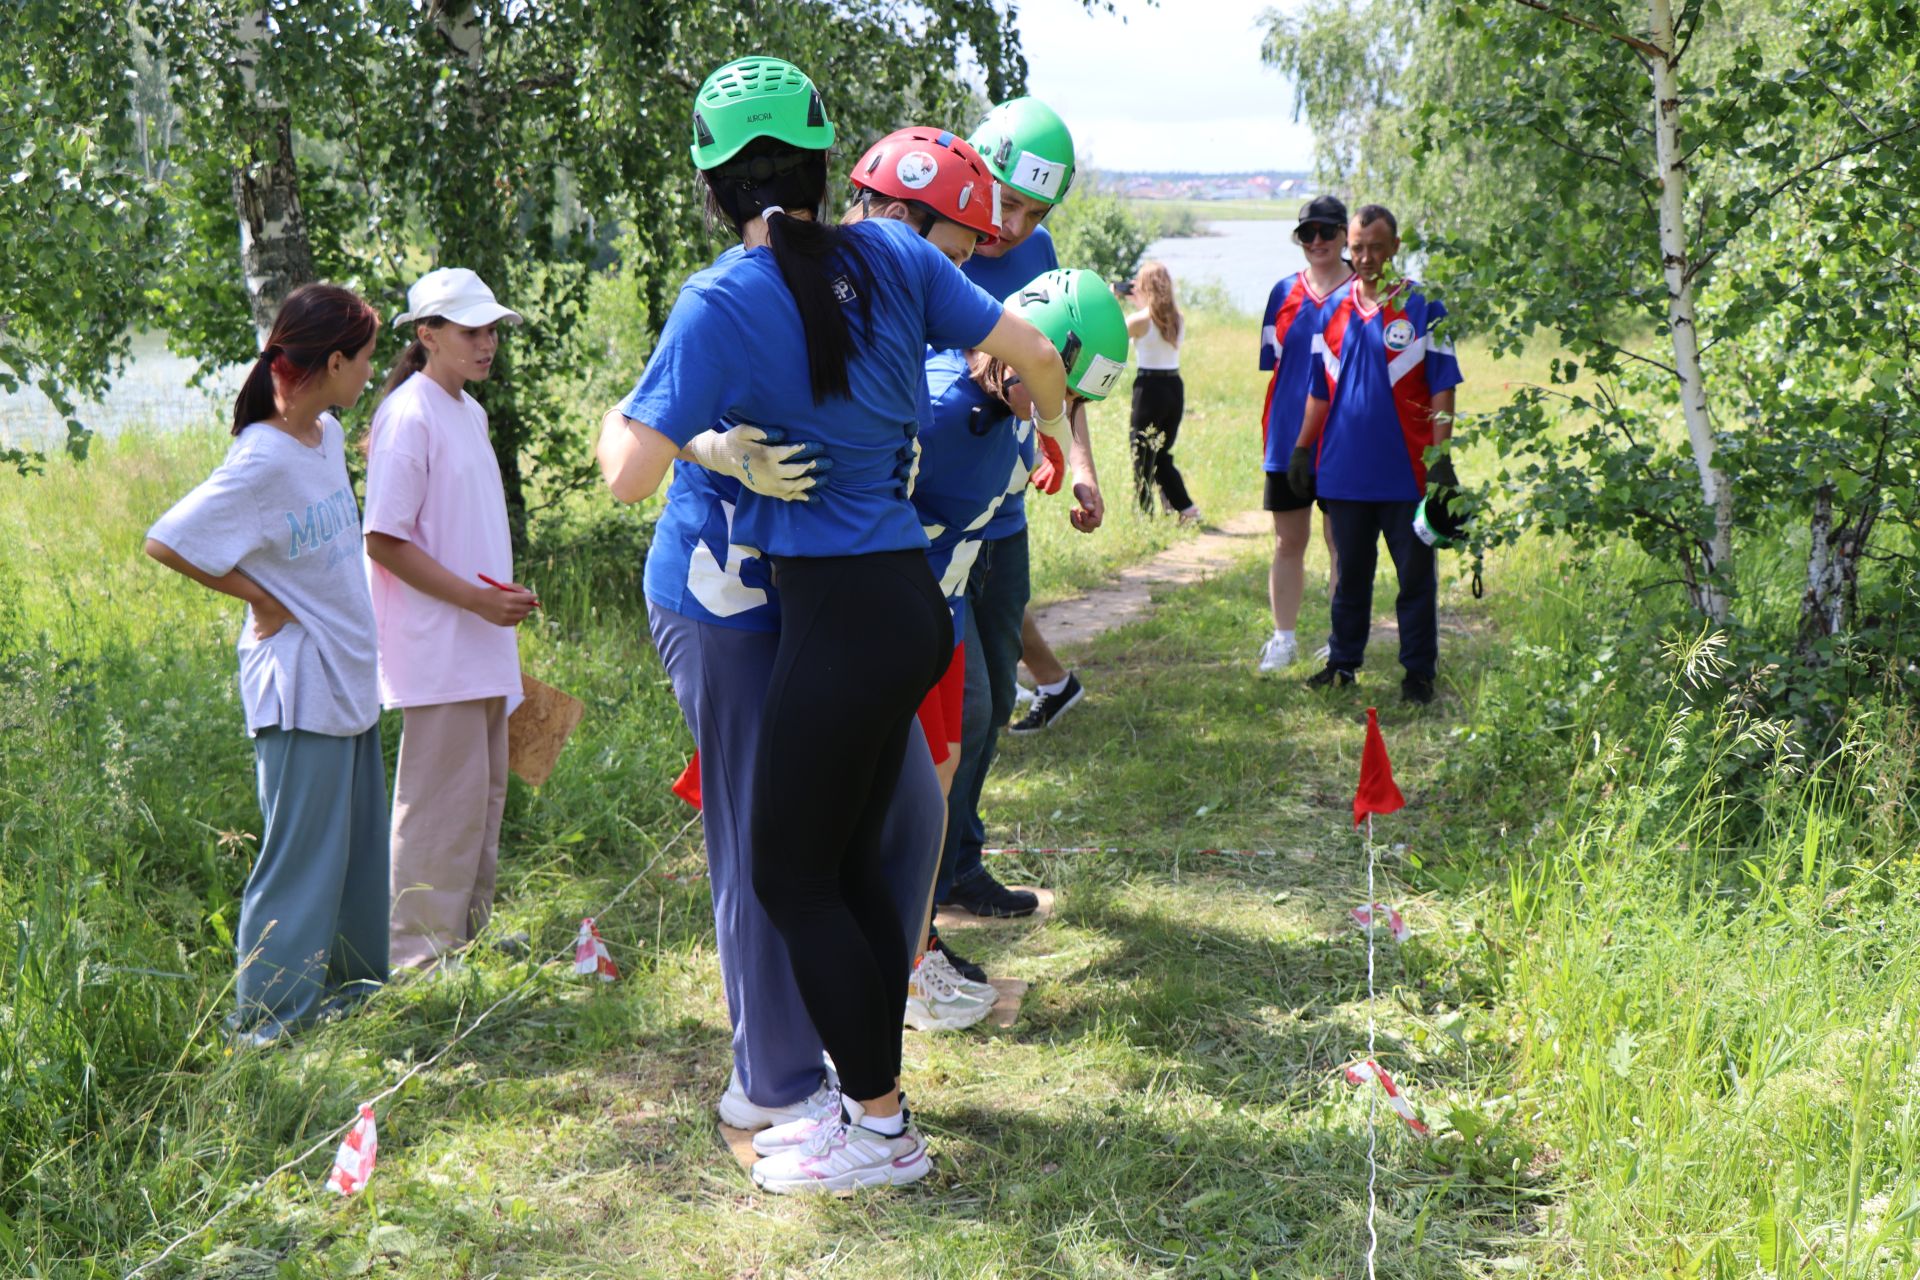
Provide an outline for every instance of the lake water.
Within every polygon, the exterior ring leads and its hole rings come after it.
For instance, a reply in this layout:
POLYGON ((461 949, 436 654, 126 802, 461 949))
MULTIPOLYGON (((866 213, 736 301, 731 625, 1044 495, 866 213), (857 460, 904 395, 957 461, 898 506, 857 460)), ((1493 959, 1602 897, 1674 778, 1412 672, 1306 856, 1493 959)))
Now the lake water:
POLYGON ((1277 220, 1202 221, 1203 235, 1154 241, 1146 255, 1164 263, 1174 277, 1177 289, 1208 283, 1223 290, 1236 309, 1256 316, 1263 308, 1273 285, 1286 275, 1305 268, 1304 256, 1291 238, 1294 222, 1277 220))
MULTIPOLYGON (((141 334, 133 338, 131 359, 101 402, 77 405, 75 416, 98 434, 109 438, 129 429, 178 430, 186 427, 219 426, 227 418, 244 369, 219 371, 201 390, 188 386, 197 363, 172 353, 159 335, 141 334)), ((37 390, 25 388, 10 394, 0 393, 0 447, 57 448, 66 436, 64 421, 48 399, 37 390)))
MULTIPOLYGON (((102 436, 111 437, 129 429, 173 430, 223 424, 243 371, 237 368, 220 372, 202 390, 188 386, 196 364, 169 351, 160 336, 144 334, 134 338, 132 358, 103 401, 79 406, 77 417, 102 436)), ((1185 291, 1205 284, 1221 290, 1236 309, 1257 315, 1276 280, 1305 266, 1303 256, 1290 238, 1293 224, 1283 220, 1231 220, 1200 223, 1204 235, 1155 241, 1146 255, 1164 262, 1185 291)), ((39 391, 27 389, 0 396, 0 447, 56 448, 66 435, 62 419, 39 391)))

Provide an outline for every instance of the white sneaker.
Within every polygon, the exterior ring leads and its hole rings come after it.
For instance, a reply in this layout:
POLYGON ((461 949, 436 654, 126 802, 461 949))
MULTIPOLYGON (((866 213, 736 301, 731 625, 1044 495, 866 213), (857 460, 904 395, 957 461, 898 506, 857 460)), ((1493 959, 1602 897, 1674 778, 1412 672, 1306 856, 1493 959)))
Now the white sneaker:
POLYGON ((1276 632, 1271 634, 1262 649, 1258 662, 1258 672, 1263 673, 1276 672, 1292 664, 1297 659, 1297 643, 1295 639, 1276 632))
POLYGON ((999 993, 990 983, 973 981, 962 974, 954 967, 944 952, 937 950, 928 950, 920 962, 939 974, 956 990, 963 994, 988 1001, 990 1005, 998 999, 999 993))
POLYGON ((779 1123, 754 1133, 752 1140, 754 1149, 763 1157, 800 1145, 811 1139, 821 1126, 839 1121, 844 1114, 857 1121, 863 1117, 864 1111, 857 1102, 842 1097, 836 1088, 830 1088, 806 1116, 779 1123))
POLYGON ((716 1110, 722 1123, 732 1128, 753 1131, 813 1116, 834 1092, 829 1084, 824 1083, 808 1098, 786 1106, 766 1107, 755 1103, 746 1095, 736 1069, 730 1076, 728 1086, 716 1105, 716 1110))
POLYGON ((988 1016, 992 1008, 991 1002, 961 991, 945 976, 944 965, 929 967, 924 956, 910 976, 908 997, 904 1013, 905 1025, 923 1032, 960 1029, 973 1025, 988 1016))
POLYGON ((863 1187, 907 1185, 927 1175, 931 1166, 925 1141, 913 1125, 910 1113, 904 1113, 906 1126, 898 1137, 881 1134, 837 1115, 819 1126, 802 1142, 764 1157, 751 1168, 751 1179, 764 1190, 776 1193, 847 1191, 863 1187))

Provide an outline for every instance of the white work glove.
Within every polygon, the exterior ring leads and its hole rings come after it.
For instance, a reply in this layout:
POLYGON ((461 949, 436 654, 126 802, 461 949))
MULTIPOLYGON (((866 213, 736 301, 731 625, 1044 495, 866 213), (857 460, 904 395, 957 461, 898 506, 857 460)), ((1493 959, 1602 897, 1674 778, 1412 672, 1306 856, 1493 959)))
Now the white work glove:
POLYGON ((816 488, 833 463, 820 444, 813 442, 788 443, 781 428, 744 424, 724 431, 712 430, 695 437, 684 447, 683 456, 707 469, 733 477, 753 492, 785 501, 814 501, 816 488))
POLYGON ((1042 417, 1035 406, 1034 425, 1041 434, 1058 442, 1065 442, 1069 437, 1068 424, 1070 413, 1064 403, 1061 412, 1052 418, 1042 417))

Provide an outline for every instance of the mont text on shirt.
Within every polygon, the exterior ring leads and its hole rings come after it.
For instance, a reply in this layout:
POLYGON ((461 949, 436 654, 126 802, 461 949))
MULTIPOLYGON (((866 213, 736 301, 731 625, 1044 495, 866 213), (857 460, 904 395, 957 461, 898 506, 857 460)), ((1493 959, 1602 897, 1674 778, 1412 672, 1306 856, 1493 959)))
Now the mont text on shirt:
POLYGON ((291 531, 288 559, 298 559, 304 552, 316 550, 332 541, 343 532, 359 530, 358 510, 351 489, 343 487, 324 500, 308 505, 303 523, 291 509, 284 514, 291 531))

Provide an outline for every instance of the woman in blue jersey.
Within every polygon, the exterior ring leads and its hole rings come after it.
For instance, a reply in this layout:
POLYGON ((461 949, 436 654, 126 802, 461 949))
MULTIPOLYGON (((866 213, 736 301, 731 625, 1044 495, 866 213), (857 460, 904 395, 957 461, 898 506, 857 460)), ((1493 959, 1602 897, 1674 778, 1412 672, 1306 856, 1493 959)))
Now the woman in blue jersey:
MULTIPOLYGON (((1347 209, 1341 200, 1330 195, 1317 197, 1302 207, 1294 236, 1307 262, 1306 269, 1283 278, 1273 288, 1263 317, 1259 368, 1272 374, 1262 414, 1265 483, 1264 508, 1273 514, 1275 543, 1270 574, 1270 601, 1274 631, 1264 644, 1257 664, 1260 673, 1277 672, 1297 658, 1296 629, 1304 591, 1304 561, 1311 538, 1312 491, 1298 492, 1288 483, 1288 467, 1302 424, 1315 345, 1329 315, 1350 289, 1353 273, 1343 256, 1347 238, 1347 209)), ((1333 580, 1336 568, 1332 538, 1322 521, 1333 580)))
POLYGON ((977 347, 1008 361, 1034 396, 1040 431, 1064 432, 1065 370, 1046 337, 970 284, 908 224, 879 218, 842 229, 817 220, 834 132, 812 83, 790 63, 749 57, 715 71, 696 96, 693 157, 708 183, 710 207, 737 229, 746 251, 692 277, 682 289, 639 384, 599 442, 601 469, 617 499, 634 502, 653 493, 681 449, 721 420, 766 424, 823 445, 834 467, 807 502, 784 502, 745 490, 732 518, 732 541, 763 553, 778 589, 780 637, 762 716, 751 792, 753 888, 786 943, 802 1000, 837 1069, 846 1105, 840 1116, 755 1165, 754 1181, 772 1192, 908 1183, 928 1172, 927 1154, 897 1090, 909 941, 888 896, 880 832, 913 728, 915 708, 952 653, 951 621, 925 557, 927 542, 896 469, 917 430, 925 347, 977 347))

